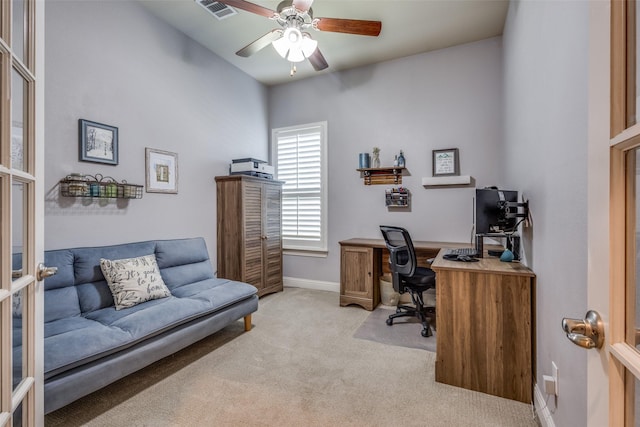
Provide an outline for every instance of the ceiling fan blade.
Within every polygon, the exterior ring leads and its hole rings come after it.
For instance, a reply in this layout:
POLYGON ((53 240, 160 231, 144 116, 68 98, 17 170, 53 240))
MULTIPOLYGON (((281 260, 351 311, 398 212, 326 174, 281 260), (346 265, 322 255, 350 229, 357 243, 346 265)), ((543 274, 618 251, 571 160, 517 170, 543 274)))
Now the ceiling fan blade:
POLYGON ((292 4, 296 9, 305 12, 303 11, 308 11, 311 7, 313 0, 293 0, 292 4))
POLYGON ((233 7, 243 10, 270 18, 274 16, 276 12, 272 10, 262 6, 243 0, 218 0, 218 2, 233 7))
POLYGON ((328 64, 326 60, 318 48, 316 48, 316 49, 312 55, 308 57, 308 59, 311 64, 316 71, 320 71, 325 69, 328 68, 328 64))
POLYGON ((282 29, 275 29, 270 32, 259 38, 253 42, 236 52, 236 55, 243 57, 249 57, 269 45, 274 41, 282 37, 283 32, 282 29))
POLYGON ((378 36, 381 30, 382 23, 378 21, 359 20, 335 18, 318 18, 316 28, 319 30, 324 31, 344 33, 360 35, 374 36, 378 36))

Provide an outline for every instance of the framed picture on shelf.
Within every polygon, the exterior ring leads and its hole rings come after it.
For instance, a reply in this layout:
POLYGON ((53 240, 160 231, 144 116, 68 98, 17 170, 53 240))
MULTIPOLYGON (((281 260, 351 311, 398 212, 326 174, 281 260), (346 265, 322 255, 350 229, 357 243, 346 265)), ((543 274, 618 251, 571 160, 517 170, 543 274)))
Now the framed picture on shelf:
POLYGON ((460 174, 459 163, 459 152, 457 148, 450 149, 432 150, 432 166, 433 176, 457 176, 460 174))
POLYGON ((145 148, 146 182, 146 192, 153 193, 167 193, 178 194, 178 154, 166 151, 149 148, 145 148))
POLYGON ((79 145, 80 151, 78 160, 83 161, 116 165, 118 164, 118 128, 113 126, 103 124, 87 120, 79 119, 79 145))

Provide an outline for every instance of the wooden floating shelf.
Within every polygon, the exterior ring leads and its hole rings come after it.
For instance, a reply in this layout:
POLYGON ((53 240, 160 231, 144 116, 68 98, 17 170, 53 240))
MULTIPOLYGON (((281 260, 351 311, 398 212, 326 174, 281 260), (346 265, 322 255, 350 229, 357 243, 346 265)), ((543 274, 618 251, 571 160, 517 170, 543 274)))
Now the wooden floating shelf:
POLYGON ((356 170, 361 172, 365 185, 397 185, 402 184, 402 174, 406 167, 382 167, 380 168, 360 168, 356 170))

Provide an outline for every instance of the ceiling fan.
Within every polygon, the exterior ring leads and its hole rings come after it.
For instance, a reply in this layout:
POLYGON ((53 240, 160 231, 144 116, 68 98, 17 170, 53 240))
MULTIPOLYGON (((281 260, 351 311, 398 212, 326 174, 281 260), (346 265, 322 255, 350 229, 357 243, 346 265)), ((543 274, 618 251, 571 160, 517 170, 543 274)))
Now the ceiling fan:
POLYGON ((249 57, 271 44, 282 57, 292 62, 291 75, 295 73, 295 63, 308 59, 315 70, 319 71, 327 68, 328 64, 321 52, 317 47, 317 41, 306 31, 311 28, 320 31, 335 32, 359 35, 378 36, 381 30, 381 21, 375 21, 333 18, 313 18, 313 12, 311 8, 313 0, 284 0, 277 6, 277 11, 243 0, 217 0, 221 3, 275 20, 282 27, 273 30, 236 52, 238 56, 249 57))

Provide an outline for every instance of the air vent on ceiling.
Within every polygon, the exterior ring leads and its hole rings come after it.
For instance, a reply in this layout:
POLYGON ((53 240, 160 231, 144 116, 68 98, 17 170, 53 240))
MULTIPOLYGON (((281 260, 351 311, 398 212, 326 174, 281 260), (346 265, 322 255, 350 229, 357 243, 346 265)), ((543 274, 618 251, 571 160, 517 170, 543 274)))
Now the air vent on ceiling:
POLYGON ((225 4, 212 0, 196 0, 196 2, 213 15, 219 20, 225 19, 238 13, 236 10, 230 7, 225 4))

